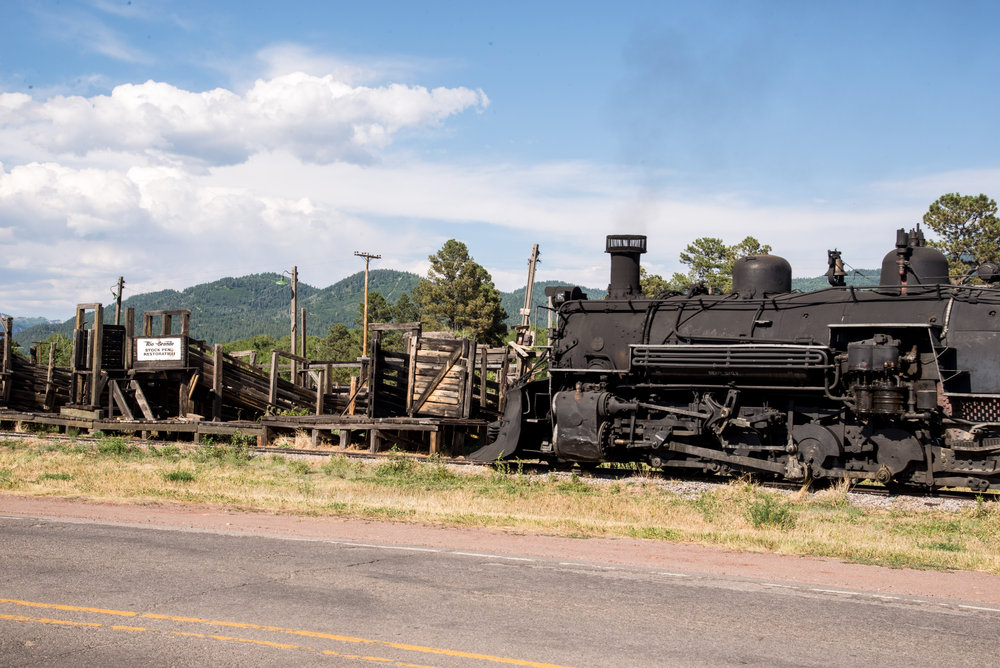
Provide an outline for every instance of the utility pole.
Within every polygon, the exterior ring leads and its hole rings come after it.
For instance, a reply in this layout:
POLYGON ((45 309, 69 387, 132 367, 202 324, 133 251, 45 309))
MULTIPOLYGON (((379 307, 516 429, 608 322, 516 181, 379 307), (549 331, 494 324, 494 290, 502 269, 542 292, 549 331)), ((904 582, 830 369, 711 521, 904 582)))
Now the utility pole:
POLYGON ((122 296, 124 285, 124 280, 122 276, 119 276, 117 284, 117 289, 114 296, 116 301, 115 318, 115 325, 121 325, 121 318, 122 296))
POLYGON ((362 357, 367 357, 368 304, 369 263, 371 259, 381 259, 381 254, 372 254, 367 252, 355 251, 354 255, 365 259, 364 301, 363 314, 363 342, 362 357))
MULTIPOLYGON (((297 355, 297 317, 298 313, 297 304, 297 266, 293 266, 291 273, 291 295, 290 318, 291 329, 290 330, 290 351, 293 355, 297 355)), ((290 377, 292 383, 297 385, 297 361, 291 358, 290 363, 291 376, 290 377)))
POLYGON ((534 338, 529 334, 530 330, 530 318, 532 310, 532 306, 533 288, 536 266, 539 260, 539 245, 534 243, 529 261, 529 270, 526 288, 524 304, 520 311, 521 319, 521 323, 518 328, 519 332, 517 339, 517 343, 529 346, 534 342, 528 340, 534 338))

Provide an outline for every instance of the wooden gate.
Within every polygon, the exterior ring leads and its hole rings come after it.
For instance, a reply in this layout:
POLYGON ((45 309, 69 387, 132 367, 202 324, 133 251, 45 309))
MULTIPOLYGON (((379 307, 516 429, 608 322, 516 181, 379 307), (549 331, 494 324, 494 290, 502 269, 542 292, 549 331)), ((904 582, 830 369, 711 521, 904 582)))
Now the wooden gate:
POLYGON ((469 418, 471 413, 472 385, 476 348, 475 342, 467 339, 459 339, 447 333, 429 333, 419 337, 411 337, 409 346, 411 361, 409 372, 408 393, 406 411, 409 416, 421 415, 458 418, 469 418))

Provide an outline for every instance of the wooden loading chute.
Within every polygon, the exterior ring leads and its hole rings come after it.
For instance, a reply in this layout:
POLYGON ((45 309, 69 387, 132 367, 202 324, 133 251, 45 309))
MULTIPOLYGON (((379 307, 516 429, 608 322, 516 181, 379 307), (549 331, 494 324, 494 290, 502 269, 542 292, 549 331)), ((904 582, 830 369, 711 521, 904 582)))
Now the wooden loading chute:
POLYGON ((419 322, 402 324, 376 324, 369 326, 373 333, 367 381, 372 390, 368 411, 369 417, 437 417, 467 419, 476 417, 489 420, 500 414, 505 393, 509 363, 507 349, 478 346, 475 341, 446 332, 422 333, 419 322), (385 350, 382 345, 384 331, 404 330, 404 353, 385 350))

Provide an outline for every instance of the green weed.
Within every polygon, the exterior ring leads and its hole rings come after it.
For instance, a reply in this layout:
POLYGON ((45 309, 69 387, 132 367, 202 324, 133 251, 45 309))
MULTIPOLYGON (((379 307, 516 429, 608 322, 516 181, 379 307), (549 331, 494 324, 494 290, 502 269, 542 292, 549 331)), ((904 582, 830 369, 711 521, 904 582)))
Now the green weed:
POLYGON ((964 547, 960 544, 950 539, 942 541, 938 541, 924 544, 918 544, 918 547, 926 549, 950 552, 960 552, 964 551, 964 547))
POLYGON ((776 495, 768 493, 761 493, 749 505, 746 510, 746 516, 753 527, 758 528, 772 527, 783 530, 791 529, 795 526, 796 518, 790 505, 780 500, 776 495))
POLYGON ((385 461, 379 464, 375 470, 375 476, 382 478, 404 479, 412 477, 416 471, 417 467, 417 463, 413 460, 399 455, 393 454, 385 461))
POLYGON ((193 457, 194 461, 205 463, 214 463, 227 464, 235 466, 244 466, 251 458, 249 450, 243 446, 230 443, 229 445, 218 444, 216 445, 202 445, 198 447, 193 457))
POLYGON ((363 475, 364 469, 361 462, 351 460, 342 455, 332 455, 321 467, 322 472, 329 476, 342 479, 357 479, 363 475))
POLYGON ((588 484, 581 480, 580 476, 575 472, 573 472, 569 480, 557 484, 556 488, 560 493, 577 494, 583 494, 588 493, 592 490, 588 484))
POLYGON ((175 444, 166 444, 158 448, 151 446, 148 447, 147 452, 150 456, 165 458, 175 458, 181 456, 181 449, 175 444))
POLYGON ((97 450, 99 454, 116 457, 125 457, 140 454, 141 450, 134 445, 128 442, 124 437, 118 436, 114 437, 103 437, 99 440, 97 450))

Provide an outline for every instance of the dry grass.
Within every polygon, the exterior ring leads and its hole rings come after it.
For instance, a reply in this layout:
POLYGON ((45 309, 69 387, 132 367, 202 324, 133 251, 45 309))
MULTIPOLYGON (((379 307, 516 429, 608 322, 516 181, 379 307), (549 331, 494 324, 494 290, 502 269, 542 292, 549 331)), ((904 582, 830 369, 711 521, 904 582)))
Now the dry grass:
POLYGON ((237 446, 209 446, 187 454, 172 446, 146 451, 115 438, 102 440, 97 446, 14 441, 0 442, 0 490, 24 495, 57 496, 124 503, 172 502, 216 504, 248 510, 356 517, 491 528, 571 536, 623 536, 716 545, 732 549, 827 556, 897 567, 979 570, 1000 574, 1000 509, 994 501, 957 511, 929 511, 917 513, 857 507, 849 502, 846 485, 815 493, 778 494, 745 481, 723 486, 691 499, 672 494, 650 479, 599 485, 582 479, 495 472, 459 474, 435 462, 421 464, 399 458, 373 463, 332 456, 323 465, 281 456, 250 458, 237 446))

